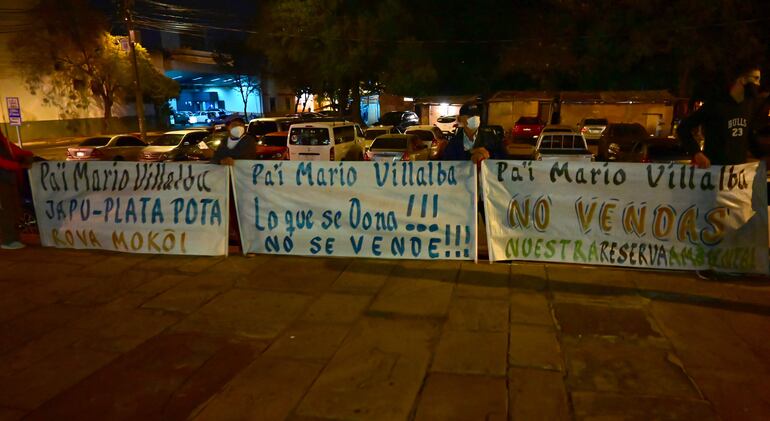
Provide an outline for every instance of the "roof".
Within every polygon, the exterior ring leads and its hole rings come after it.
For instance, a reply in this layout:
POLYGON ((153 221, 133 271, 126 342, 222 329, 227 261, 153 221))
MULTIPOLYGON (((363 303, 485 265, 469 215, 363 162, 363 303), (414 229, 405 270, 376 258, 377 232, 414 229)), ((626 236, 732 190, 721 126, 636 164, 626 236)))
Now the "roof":
POLYGON ((551 101, 555 96, 555 92, 541 91, 498 91, 489 98, 488 102, 512 102, 518 100, 540 100, 551 101))
POLYGON ((560 92, 560 98, 562 103, 581 104, 613 104, 654 103, 671 104, 677 99, 667 91, 663 90, 656 90, 654 91, 606 91, 588 92, 574 91, 560 92))
POLYGON ((412 131, 415 130, 432 130, 436 128, 438 128, 434 125, 413 125, 415 126, 410 126, 406 128, 406 132, 412 131))
POLYGON ((476 101, 479 95, 467 95, 465 96, 435 96, 415 98, 413 103, 426 104, 433 104, 440 105, 438 104, 461 105, 467 103, 467 102, 476 101))

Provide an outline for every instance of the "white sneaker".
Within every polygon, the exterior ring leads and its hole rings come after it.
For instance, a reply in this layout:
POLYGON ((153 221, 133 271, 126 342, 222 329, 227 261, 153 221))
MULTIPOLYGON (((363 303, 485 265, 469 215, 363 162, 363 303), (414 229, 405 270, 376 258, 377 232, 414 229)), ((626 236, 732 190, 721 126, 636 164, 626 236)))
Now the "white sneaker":
POLYGON ((24 244, 18 241, 16 241, 9 243, 0 245, 0 249, 11 250, 16 250, 21 249, 26 247, 24 244))

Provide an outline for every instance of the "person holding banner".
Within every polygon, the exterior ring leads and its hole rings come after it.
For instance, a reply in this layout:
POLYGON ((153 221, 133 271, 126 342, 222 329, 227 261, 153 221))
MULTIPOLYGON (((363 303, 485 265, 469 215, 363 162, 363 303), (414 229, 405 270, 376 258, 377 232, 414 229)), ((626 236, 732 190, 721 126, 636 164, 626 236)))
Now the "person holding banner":
POLYGON ((220 144, 213 156, 211 162, 216 164, 233 165, 235 159, 255 160, 257 158, 256 145, 256 140, 253 135, 246 133, 245 126, 245 120, 237 116, 230 119, 225 126, 229 133, 227 141, 220 144))
POLYGON ((712 165, 731 165, 745 163, 749 149, 755 157, 760 158, 761 154, 753 129, 753 120, 757 106, 757 99, 761 73, 757 65, 745 65, 737 68, 731 78, 729 90, 714 101, 708 101, 699 109, 684 119, 678 127, 677 132, 684 148, 692 154, 693 165, 699 168, 708 168, 712 165), (701 126, 704 136, 704 143, 702 152, 692 130, 701 126))
POLYGON ((19 241, 19 234, 16 227, 20 212, 18 183, 23 180, 23 171, 31 166, 33 153, 22 149, 9 141, 0 130, 0 249, 11 250, 20 249, 26 246, 19 241))
POLYGON ((466 103, 461 107, 457 120, 457 125, 459 129, 449 141, 444 151, 442 160, 471 160, 477 164, 483 160, 488 158, 497 159, 504 159, 507 157, 503 147, 497 139, 491 132, 479 131, 481 123, 481 113, 479 105, 475 103, 466 103))

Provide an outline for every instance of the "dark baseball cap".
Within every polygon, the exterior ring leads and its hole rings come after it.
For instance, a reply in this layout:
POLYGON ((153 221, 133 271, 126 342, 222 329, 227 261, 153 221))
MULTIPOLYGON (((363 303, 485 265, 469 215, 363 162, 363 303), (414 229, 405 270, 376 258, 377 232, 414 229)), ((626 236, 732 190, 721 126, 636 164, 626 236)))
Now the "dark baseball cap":
POLYGON ((226 120, 226 124, 230 125, 231 124, 235 122, 240 122, 240 123, 245 125, 246 123, 245 119, 243 117, 236 115, 230 117, 226 120))
POLYGON ((468 116, 481 116, 481 110, 479 105, 475 103, 466 103, 461 107, 459 111, 459 115, 468 116))

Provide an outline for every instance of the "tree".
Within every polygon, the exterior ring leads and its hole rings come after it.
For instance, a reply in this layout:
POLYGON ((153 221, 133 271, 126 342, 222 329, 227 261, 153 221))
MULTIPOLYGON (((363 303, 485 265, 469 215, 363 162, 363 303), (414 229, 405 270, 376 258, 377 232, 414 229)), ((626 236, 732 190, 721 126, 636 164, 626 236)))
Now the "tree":
MULTIPOLYGON (((112 109, 115 104, 125 103, 133 85, 134 77, 129 54, 121 45, 121 37, 111 35, 106 31, 107 25, 105 17, 89 8, 86 0, 42 0, 33 11, 44 26, 33 34, 21 33, 9 40, 9 49, 13 55, 13 61, 21 74, 29 91, 34 94, 41 94, 44 103, 59 108, 62 117, 71 117, 86 109, 95 101, 102 108, 105 125, 112 114, 112 109)), ((151 96, 161 92, 166 95, 175 95, 179 92, 174 81, 170 82, 152 66, 147 51, 140 47, 137 51, 140 73, 149 82, 143 90, 151 96)))
POLYGON ((220 42, 217 48, 218 50, 215 54, 215 59, 222 71, 230 75, 231 81, 226 85, 235 90, 240 94, 243 104, 244 116, 248 115, 247 107, 250 95, 261 91, 261 78, 265 65, 263 56, 249 45, 246 39, 241 37, 228 37, 220 42))

